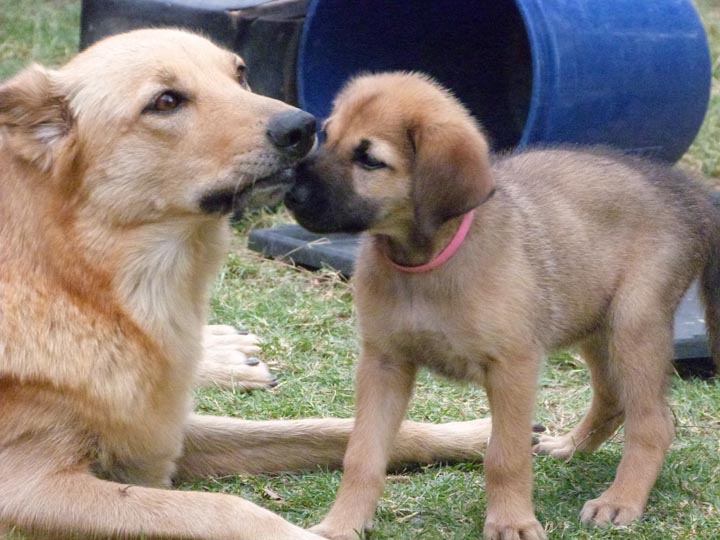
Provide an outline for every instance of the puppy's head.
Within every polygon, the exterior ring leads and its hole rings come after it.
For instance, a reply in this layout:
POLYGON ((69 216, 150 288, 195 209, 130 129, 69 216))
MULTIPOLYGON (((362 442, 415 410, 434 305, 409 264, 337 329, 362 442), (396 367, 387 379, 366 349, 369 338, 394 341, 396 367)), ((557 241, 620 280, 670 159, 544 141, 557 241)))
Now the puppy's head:
POLYGON ((327 139, 322 149, 298 166, 296 184, 286 196, 286 204, 304 227, 317 232, 345 231, 350 232, 368 231, 422 242, 428 240, 444 222, 479 206, 494 190, 489 168, 488 144, 481 131, 465 108, 441 86, 422 75, 403 73, 361 76, 348 84, 335 100, 333 111, 324 127, 327 139))
POLYGON ((59 184, 59 190, 91 211, 122 225, 160 220, 173 216, 225 215, 255 187, 281 179, 287 184, 287 175, 280 173, 306 154, 314 144, 315 122, 312 116, 273 99, 252 94, 248 86, 245 64, 238 56, 197 35, 179 30, 141 30, 108 38, 87 49, 58 71, 34 65, 0 87, 0 130, 7 145, 17 158, 59 184))

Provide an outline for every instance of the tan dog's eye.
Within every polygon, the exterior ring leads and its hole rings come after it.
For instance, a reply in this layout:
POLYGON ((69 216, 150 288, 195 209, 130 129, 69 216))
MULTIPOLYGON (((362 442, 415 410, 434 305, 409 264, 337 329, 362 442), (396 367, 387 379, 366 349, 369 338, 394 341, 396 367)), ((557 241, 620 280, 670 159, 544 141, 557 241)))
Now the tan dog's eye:
POLYGON ((143 110, 144 113, 149 112, 154 112, 167 113, 175 110, 187 100, 182 94, 171 90, 167 90, 162 93, 153 99, 151 103, 143 110))

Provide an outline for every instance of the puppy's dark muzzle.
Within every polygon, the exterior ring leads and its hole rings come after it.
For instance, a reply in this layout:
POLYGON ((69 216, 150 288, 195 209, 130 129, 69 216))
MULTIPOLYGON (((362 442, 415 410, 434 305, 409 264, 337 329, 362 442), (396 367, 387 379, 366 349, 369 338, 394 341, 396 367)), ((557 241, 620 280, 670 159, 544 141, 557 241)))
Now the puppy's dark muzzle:
POLYGON ((269 122, 266 134, 273 145, 287 157, 294 160, 304 157, 314 145, 316 129, 316 120, 314 116, 301 110, 292 109, 278 114, 272 117, 269 122))
POLYGON ((366 230, 372 222, 376 213, 376 207, 372 202, 361 197, 353 190, 350 171, 345 170, 323 154, 323 150, 301 162, 295 170, 295 183, 285 196, 285 204, 300 224, 310 231, 323 233, 336 232, 360 232, 366 230))

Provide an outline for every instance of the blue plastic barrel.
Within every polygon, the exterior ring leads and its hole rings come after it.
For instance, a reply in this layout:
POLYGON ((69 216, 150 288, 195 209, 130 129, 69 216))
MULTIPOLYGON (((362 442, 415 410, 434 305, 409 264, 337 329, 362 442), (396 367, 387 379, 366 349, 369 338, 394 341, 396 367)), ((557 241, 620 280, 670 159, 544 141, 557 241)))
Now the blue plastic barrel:
POLYGON ((489 133, 496 149, 504 150, 540 143, 608 144, 672 161, 679 159, 694 139, 705 115, 710 93, 711 65, 707 39, 699 17, 690 0, 315 0, 311 0, 300 40, 297 74, 299 105, 321 118, 329 114, 333 97, 348 78, 358 73, 400 69, 426 71, 452 90, 470 108, 489 133))

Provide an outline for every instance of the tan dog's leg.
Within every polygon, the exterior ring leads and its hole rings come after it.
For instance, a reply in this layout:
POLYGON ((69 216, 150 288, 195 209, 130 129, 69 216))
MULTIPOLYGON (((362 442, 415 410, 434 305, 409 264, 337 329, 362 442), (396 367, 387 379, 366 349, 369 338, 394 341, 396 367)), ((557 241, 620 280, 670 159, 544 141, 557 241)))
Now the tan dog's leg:
POLYGON ((492 433, 486 454, 484 467, 488 500, 488 507, 484 530, 484 539, 489 540, 544 540, 546 536, 543 527, 535 517, 532 496, 533 481, 531 451, 532 443, 528 433, 531 426, 536 391, 538 367, 540 355, 527 355, 523 357, 516 356, 509 362, 497 360, 488 366, 485 381, 493 420, 492 433))
MULTIPOLYGON (((185 479, 236 474, 255 474, 307 470, 322 466, 337 468, 341 465, 354 424, 353 419, 323 419, 248 421, 232 418, 192 415, 187 426, 184 454, 178 464, 178 478, 185 479)), ((390 455, 390 464, 415 463, 428 464, 439 460, 450 461, 476 461, 481 459, 489 437, 491 424, 489 418, 481 420, 440 424, 429 424, 406 421, 402 423, 390 455)))
POLYGON ((311 530, 327 538, 335 540, 357 540, 359 532, 367 528, 373 517, 377 503, 384 489, 387 468, 393 443, 407 408, 414 386, 416 371, 415 365, 401 361, 394 361, 375 351, 371 351, 366 347, 361 355, 356 377, 356 423, 350 439, 344 461, 344 474, 335 503, 329 513, 322 522, 311 530))
POLYGON ((277 384, 277 379, 270 372, 267 365, 256 358, 251 357, 260 351, 259 345, 260 341, 255 335, 239 332, 235 327, 224 325, 211 325, 204 328, 203 337, 203 357, 198 367, 196 381, 199 387, 215 387, 243 390, 251 390, 272 387, 277 384))
POLYGON ((581 345, 581 352, 590 370, 593 394, 590 410, 579 424, 567 434, 555 437, 549 436, 540 436, 539 442, 533 449, 535 453, 548 455, 561 459, 570 459, 576 451, 591 452, 596 449, 615 432, 622 423, 624 418, 619 395, 619 384, 617 375, 609 363, 608 338, 604 332, 590 338, 581 345))
POLYGON ((640 292, 636 290, 629 294, 621 295, 622 302, 614 310, 614 326, 611 347, 611 361, 617 371, 622 403, 625 413, 625 445, 622 458, 613 484, 598 498, 587 502, 581 513, 581 520, 585 523, 592 523, 603 526, 611 524, 625 525, 640 517, 644 510, 649 493, 661 469, 665 456, 674 436, 674 425, 665 397, 669 368, 672 356, 672 317, 662 314, 664 302, 648 300, 647 293, 644 298, 640 292))
POLYGON ((63 464, 57 448, 49 448, 46 440, 38 448, 36 440, 33 444, 26 444, 2 451, 0 467, 0 522, 11 523, 25 530, 52 531, 52 538, 77 535, 81 538, 165 538, 217 540, 321 540, 316 536, 293 525, 274 514, 238 497, 222 494, 174 491, 127 485, 101 480, 89 474, 86 467, 63 464))

